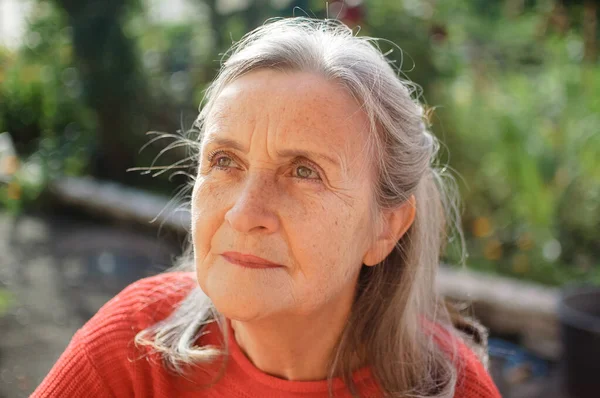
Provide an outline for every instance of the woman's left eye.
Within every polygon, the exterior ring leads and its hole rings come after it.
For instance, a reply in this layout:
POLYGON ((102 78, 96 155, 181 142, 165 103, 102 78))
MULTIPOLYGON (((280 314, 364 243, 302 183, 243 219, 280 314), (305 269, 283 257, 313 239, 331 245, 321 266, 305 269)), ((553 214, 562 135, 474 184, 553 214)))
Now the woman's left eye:
POLYGON ((303 165, 296 165, 294 168, 294 176, 301 179, 314 180, 320 180, 320 177, 318 173, 311 168, 303 165))

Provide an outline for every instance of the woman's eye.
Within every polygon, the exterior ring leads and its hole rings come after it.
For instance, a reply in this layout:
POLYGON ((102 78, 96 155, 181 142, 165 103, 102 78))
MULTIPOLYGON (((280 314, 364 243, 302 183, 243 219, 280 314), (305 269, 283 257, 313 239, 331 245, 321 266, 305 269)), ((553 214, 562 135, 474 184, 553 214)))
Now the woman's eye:
POLYGON ((320 179, 319 175, 315 171, 308 167, 300 165, 295 167, 295 176, 302 179, 320 179))
POLYGON ((220 156, 222 157, 217 158, 215 164, 217 165, 215 166, 226 168, 230 167, 233 161, 231 158, 224 156, 220 156))
POLYGON ((209 155, 208 159, 211 167, 216 167, 216 168, 224 170, 238 167, 238 166, 234 159, 230 156, 220 151, 209 155))

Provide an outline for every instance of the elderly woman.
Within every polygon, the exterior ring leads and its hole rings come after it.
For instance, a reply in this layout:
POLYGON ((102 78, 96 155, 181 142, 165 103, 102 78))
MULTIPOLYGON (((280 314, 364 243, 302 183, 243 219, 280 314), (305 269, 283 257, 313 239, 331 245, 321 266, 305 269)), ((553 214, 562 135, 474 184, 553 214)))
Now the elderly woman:
POLYGON ((358 37, 340 23, 295 18, 272 21, 252 32, 235 45, 209 90, 198 120, 201 136, 191 203, 191 245, 178 270, 135 282, 106 304, 75 336, 34 396, 98 397, 347 397, 500 397, 484 366, 454 324, 434 284, 445 234, 446 218, 452 203, 446 198, 438 171, 433 166, 438 143, 426 128, 422 107, 412 98, 408 85, 399 79, 384 56, 367 38, 358 37))

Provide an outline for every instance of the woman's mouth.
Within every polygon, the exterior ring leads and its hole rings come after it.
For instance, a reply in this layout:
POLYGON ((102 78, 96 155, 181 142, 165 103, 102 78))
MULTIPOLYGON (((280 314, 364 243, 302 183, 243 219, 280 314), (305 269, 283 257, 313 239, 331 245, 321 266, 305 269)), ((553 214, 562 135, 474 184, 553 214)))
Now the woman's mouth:
POLYGON ((256 256, 234 252, 226 252, 221 254, 227 261, 233 264, 249 268, 261 269, 270 268, 275 268, 282 267, 282 265, 274 263, 262 258, 256 256))

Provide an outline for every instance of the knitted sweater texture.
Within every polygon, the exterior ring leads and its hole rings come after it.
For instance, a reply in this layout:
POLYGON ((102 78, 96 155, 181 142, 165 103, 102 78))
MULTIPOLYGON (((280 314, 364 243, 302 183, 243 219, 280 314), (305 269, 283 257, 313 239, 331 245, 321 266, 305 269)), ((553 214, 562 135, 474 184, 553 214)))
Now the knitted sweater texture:
MULTIPOLYGON (((102 307, 95 316, 74 335, 70 343, 47 376, 33 394, 33 398, 46 397, 198 397, 215 398, 220 397, 243 398, 329 398, 327 381, 288 381, 266 374, 254 366, 237 344, 229 324, 229 356, 226 360, 224 374, 215 384, 208 386, 223 367, 221 361, 192 367, 185 377, 178 376, 163 366, 159 356, 135 345, 133 339, 139 331, 167 317, 179 303, 196 284, 193 273, 167 273, 137 281, 126 288, 102 307)), ((465 398, 500 398, 499 394, 493 382, 481 363, 467 346, 459 343, 459 354, 463 361, 454 397, 465 398)), ((369 368, 356 370, 353 376, 362 397, 382 397, 369 368)), ((222 335, 215 322, 206 326, 197 344, 222 346, 222 335)), ((334 397, 351 397, 350 393, 341 379, 333 379, 334 397)))

